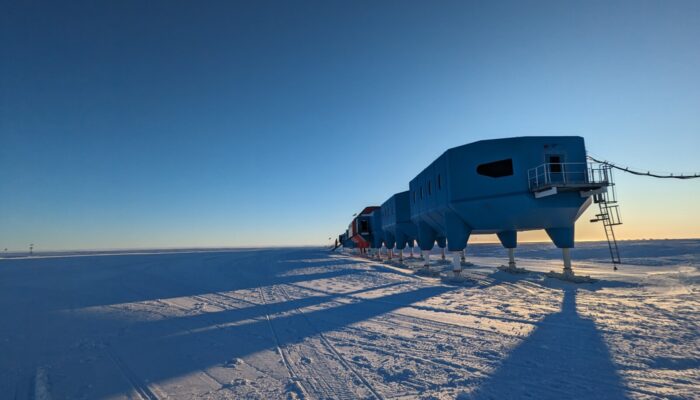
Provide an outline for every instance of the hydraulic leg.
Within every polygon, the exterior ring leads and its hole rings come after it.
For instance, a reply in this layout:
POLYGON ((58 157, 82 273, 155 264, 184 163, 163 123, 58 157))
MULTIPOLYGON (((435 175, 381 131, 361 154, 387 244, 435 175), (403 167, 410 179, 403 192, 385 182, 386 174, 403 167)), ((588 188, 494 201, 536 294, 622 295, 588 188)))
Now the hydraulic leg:
POLYGON ((563 260, 564 265, 563 270, 564 275, 573 275, 573 272, 571 262, 570 248, 562 248, 563 260))
POLYGON ((461 275, 462 269, 461 261, 461 257, 463 254, 462 250, 457 252, 453 252, 453 258, 452 262, 453 266, 453 273, 455 277, 457 277, 461 275))
POLYGON ((515 247, 507 247, 508 255, 508 265, 506 266, 503 265, 498 268, 499 270, 513 274, 525 273, 529 272, 526 269, 517 267, 516 264, 514 255, 515 247))
POLYGON ((508 266, 511 270, 512 269, 516 268, 516 265, 514 255, 514 248, 508 248, 508 253, 509 261, 508 266))
POLYGON ((575 275, 572 268, 570 251, 572 247, 562 247, 563 265, 563 272, 559 273, 552 271, 546 275, 550 277, 576 283, 592 283, 596 281, 596 279, 594 279, 589 276, 583 276, 575 275))

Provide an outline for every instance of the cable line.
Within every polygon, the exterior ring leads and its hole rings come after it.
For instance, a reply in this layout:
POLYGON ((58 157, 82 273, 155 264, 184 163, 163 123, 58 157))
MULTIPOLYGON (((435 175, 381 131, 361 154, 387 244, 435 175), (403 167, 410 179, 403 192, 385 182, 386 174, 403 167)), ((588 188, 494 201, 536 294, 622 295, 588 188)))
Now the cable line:
POLYGON ((624 167, 619 166, 611 162, 607 161, 601 161, 589 155, 587 157, 591 160, 598 163, 610 166, 610 167, 632 174, 641 176, 645 176, 663 179, 689 179, 700 178, 699 174, 688 175, 680 174, 673 174, 673 173, 666 175, 649 172, 650 171, 644 172, 638 171, 624 167))

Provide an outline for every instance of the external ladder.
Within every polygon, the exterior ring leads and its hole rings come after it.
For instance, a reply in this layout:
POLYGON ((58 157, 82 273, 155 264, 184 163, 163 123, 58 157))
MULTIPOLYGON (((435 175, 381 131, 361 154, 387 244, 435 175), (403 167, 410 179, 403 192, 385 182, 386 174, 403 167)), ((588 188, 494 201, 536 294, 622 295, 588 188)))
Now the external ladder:
POLYGON ((610 254, 614 269, 617 270, 617 266, 621 264, 620 254, 613 227, 622 224, 619 211, 619 206, 617 203, 615 189, 612 182, 608 190, 593 196, 593 201, 598 204, 599 209, 599 213, 594 216, 596 217, 589 222, 602 222, 604 227, 605 234, 609 249, 610 254))
POLYGON ((578 191, 582 197, 592 197, 594 203, 598 204, 598 212, 590 222, 602 222, 612 261, 615 271, 621 262, 618 246, 613 227, 622 223, 616 197, 615 185, 612 172, 612 166, 605 163, 546 163, 528 170, 528 184, 536 199, 554 195, 563 192, 578 191))

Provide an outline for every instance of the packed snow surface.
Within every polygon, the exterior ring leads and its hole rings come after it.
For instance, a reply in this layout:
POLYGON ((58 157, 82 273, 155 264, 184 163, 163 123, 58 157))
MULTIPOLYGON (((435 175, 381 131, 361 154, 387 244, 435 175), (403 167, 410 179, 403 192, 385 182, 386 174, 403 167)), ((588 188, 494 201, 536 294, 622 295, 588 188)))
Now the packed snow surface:
POLYGON ((452 267, 433 252, 431 274, 415 273, 422 262, 413 258, 400 265, 320 249, 300 248, 66 255, 58 254, 0 259, 0 397, 11 399, 154 399, 177 398, 234 399, 354 399, 358 398, 429 399, 700 398, 700 240, 623 242, 621 252, 628 263, 615 272, 606 261, 606 244, 583 244, 573 252, 575 272, 599 279, 594 284, 574 284, 546 277, 545 272, 561 269, 558 251, 547 245, 522 245, 516 253, 518 265, 532 272, 514 275, 495 269, 506 261, 506 251, 495 245, 471 245, 461 280, 452 280, 452 267))

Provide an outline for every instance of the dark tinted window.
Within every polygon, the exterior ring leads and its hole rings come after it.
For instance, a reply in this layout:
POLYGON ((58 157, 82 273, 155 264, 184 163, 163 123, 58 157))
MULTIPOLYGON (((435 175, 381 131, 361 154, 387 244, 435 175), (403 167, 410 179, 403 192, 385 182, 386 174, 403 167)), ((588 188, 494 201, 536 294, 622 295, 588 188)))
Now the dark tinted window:
POLYGON ((504 160, 501 160, 489 163, 482 164, 477 167, 477 173, 481 175, 497 178, 498 177, 502 177, 509 176, 513 175, 513 170, 512 159, 508 159, 504 160))
POLYGON ((360 223, 360 233, 365 233, 369 231, 368 225, 368 221, 366 220, 361 220, 360 223))
POLYGON ((442 175, 438 174, 437 179, 437 187, 439 191, 441 188, 441 176, 442 175))
POLYGON ((432 182, 428 181, 427 188, 428 195, 431 195, 432 192, 431 187, 431 183, 432 182))

